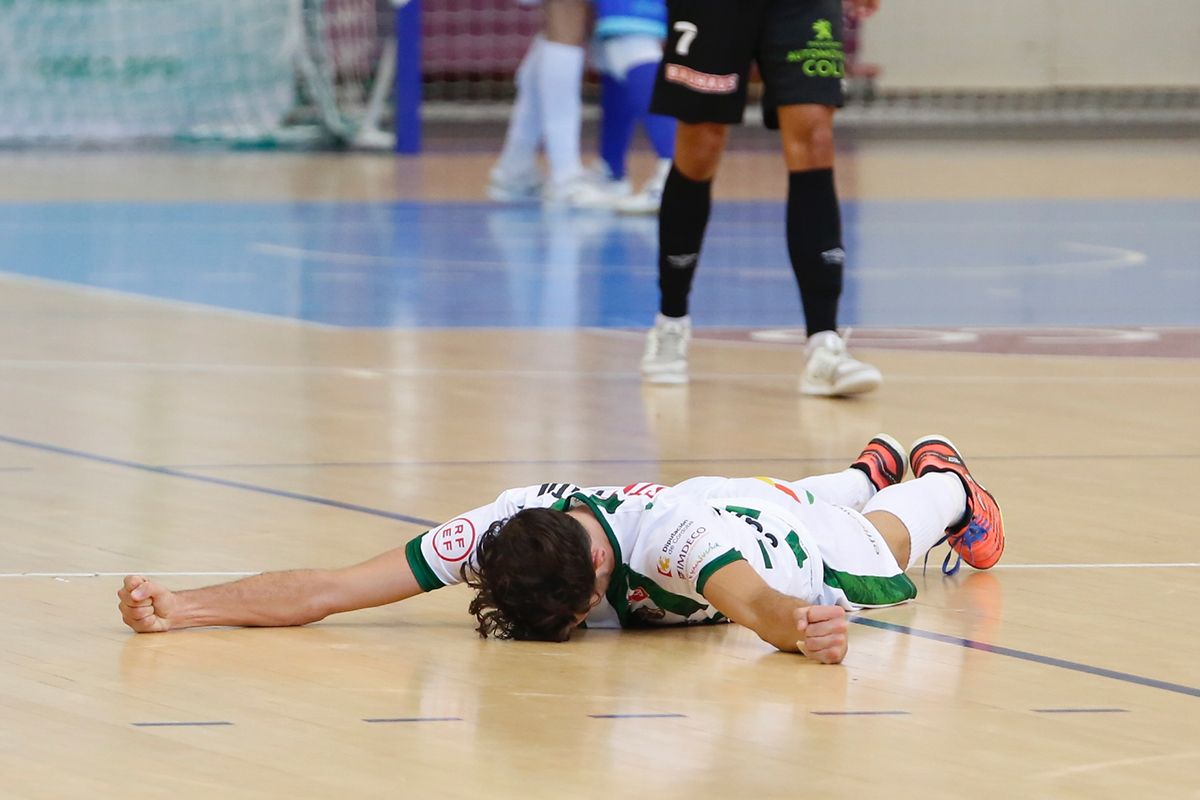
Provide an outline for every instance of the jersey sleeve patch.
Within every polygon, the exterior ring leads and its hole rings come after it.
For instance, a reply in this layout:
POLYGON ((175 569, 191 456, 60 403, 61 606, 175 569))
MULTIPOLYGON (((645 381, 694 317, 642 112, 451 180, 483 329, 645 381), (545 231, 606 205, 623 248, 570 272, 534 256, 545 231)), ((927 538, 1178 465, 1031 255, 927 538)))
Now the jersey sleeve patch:
POLYGON ((431 542, 434 553, 443 561, 453 563, 461 562, 473 552, 477 536, 475 526, 469 518, 459 517, 445 523, 440 527, 430 532, 431 542))

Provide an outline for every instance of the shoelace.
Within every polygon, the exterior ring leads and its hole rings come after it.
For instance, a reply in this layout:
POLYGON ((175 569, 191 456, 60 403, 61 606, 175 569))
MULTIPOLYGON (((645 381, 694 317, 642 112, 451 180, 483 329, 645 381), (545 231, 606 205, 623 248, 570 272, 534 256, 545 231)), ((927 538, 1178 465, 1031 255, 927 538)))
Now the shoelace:
MULTIPOLYGON (((962 557, 951 547, 945 557, 942 565, 941 570, 944 575, 951 576, 957 573, 961 567, 962 557), (958 556, 953 566, 949 567, 950 558, 958 556)), ((932 553, 932 547, 925 555, 922 569, 923 573, 927 570, 929 554, 932 553)), ((936 547, 946 542, 948 537, 944 536, 933 546, 936 547)))

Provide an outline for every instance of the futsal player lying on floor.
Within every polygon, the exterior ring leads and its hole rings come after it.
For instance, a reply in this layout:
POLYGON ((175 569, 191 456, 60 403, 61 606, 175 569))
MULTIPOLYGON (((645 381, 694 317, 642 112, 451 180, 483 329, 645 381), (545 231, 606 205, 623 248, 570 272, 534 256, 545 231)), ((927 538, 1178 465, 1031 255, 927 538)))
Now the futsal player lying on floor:
POLYGON ((996 499, 973 478, 953 444, 938 435, 916 441, 907 457, 894 438, 875 436, 847 470, 790 482, 767 478, 694 477, 670 488, 651 483, 585 488, 562 482, 506 490, 492 503, 465 513, 399 547, 345 568, 270 572, 211 587, 174 592, 143 576, 128 575, 118 593, 123 621, 136 632, 148 633, 200 626, 296 626, 320 620, 331 614, 391 603, 464 581, 476 592, 469 607, 481 636, 564 642, 581 623, 593 628, 737 621, 780 650, 801 653, 821 663, 840 663, 847 653, 847 610, 900 604, 916 596, 916 587, 904 572, 944 540, 951 547, 942 569, 951 574, 962 561, 983 570, 997 563, 1004 548, 1003 521, 996 499), (915 479, 901 484, 910 460, 915 479))

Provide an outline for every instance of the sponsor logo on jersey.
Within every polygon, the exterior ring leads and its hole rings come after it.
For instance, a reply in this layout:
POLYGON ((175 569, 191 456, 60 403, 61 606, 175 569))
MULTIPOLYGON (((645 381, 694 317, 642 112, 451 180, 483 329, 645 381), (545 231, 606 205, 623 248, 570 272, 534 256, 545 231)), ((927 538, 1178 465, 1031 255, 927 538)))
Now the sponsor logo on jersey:
POLYGON ((679 577, 689 580, 693 580, 697 575, 706 558, 721 546, 715 542, 710 542, 704 549, 693 555, 690 567, 685 574, 681 572, 679 577))
POLYGON ((675 570, 678 577, 686 579, 694 578, 695 570, 693 567, 690 575, 686 567, 689 553, 696 542, 708 534, 707 527, 700 526, 695 529, 687 538, 683 543, 675 560, 675 570))
POLYGON ((671 577, 671 564, 668 556, 661 556, 657 562, 657 569, 658 573, 666 577, 671 577))
POLYGON ((833 40, 832 22, 827 19, 819 19, 813 23, 812 28, 816 41, 833 40))
POLYGON ((470 520, 465 518, 457 518, 446 523, 431 534, 431 540, 433 548, 438 557, 447 562, 460 562, 471 553, 475 545, 476 533, 474 526, 470 520))
POLYGON ((643 602, 649 599, 649 595, 644 588, 639 586, 633 589, 629 594, 627 599, 630 604, 641 602, 643 602))
POLYGON ((737 73, 721 75, 700 72, 679 64, 666 64, 664 72, 664 77, 666 81, 684 86, 695 91, 710 94, 731 94, 738 90, 739 78, 737 73))

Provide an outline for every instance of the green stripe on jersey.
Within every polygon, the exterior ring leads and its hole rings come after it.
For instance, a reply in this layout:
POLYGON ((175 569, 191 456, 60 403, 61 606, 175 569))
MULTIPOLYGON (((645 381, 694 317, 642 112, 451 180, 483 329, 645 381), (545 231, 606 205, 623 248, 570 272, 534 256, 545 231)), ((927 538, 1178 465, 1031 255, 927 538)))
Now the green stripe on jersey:
POLYGON ((764 544, 763 544, 761 540, 756 540, 764 560, 765 566, 768 569, 773 568, 772 562, 764 544))
POLYGON ((405 548, 406 559, 421 589, 426 592, 441 588, 445 585, 429 566, 425 559, 421 549, 422 539, 431 532, 427 531, 408 542, 405 548))
POLYGON ((707 563, 700 571, 696 583, 698 593, 703 594, 705 586, 712 575, 720 569, 730 564, 740 560, 745 560, 742 554, 736 549, 732 549, 707 563))
POLYGON ((665 589, 652 579, 628 568, 628 584, 631 589, 640 588, 644 590, 652 601, 660 608, 670 613, 687 618, 698 612, 705 610, 708 606, 693 599, 676 594, 665 589))
POLYGON ((794 554, 798 566, 802 566, 807 559, 807 555, 800 544, 798 535, 793 531, 789 531, 785 538, 787 544, 794 554))
POLYGON ((835 570, 825 564, 823 580, 826 585, 842 590, 850 601, 856 604, 866 606, 884 606, 897 604, 915 597, 917 593, 916 587, 906 574, 902 573, 890 577, 876 576, 861 576, 835 570))

